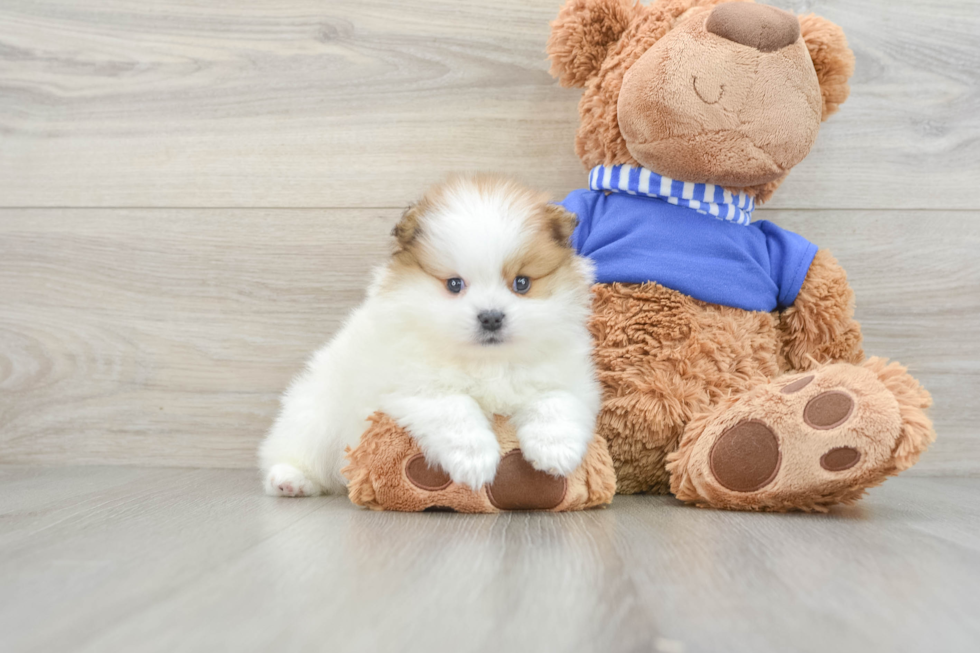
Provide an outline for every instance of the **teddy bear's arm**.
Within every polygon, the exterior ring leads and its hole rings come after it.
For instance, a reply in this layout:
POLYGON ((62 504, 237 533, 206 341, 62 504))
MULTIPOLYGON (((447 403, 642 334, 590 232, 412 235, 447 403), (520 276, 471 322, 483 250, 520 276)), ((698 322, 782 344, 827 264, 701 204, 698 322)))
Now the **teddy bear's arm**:
POLYGON ((799 293, 793 305, 779 315, 779 329, 782 340, 781 366, 786 370, 808 370, 821 363, 832 361, 860 363, 864 358, 860 325, 854 318, 854 293, 847 280, 846 273, 830 253, 821 248, 815 256, 799 293))

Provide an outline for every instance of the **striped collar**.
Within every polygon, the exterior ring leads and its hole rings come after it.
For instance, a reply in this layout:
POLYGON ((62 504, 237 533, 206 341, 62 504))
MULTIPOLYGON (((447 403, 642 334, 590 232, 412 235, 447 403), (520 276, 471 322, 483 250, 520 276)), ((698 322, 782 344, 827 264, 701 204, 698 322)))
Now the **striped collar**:
POLYGON ((660 199, 672 204, 688 207, 700 213, 726 221, 742 225, 749 225, 754 207, 754 199, 743 193, 734 195, 729 191, 713 184, 700 184, 678 181, 655 173, 645 168, 627 165, 605 166, 599 165, 591 170, 589 178, 589 189, 594 190, 601 190, 647 196, 660 199))

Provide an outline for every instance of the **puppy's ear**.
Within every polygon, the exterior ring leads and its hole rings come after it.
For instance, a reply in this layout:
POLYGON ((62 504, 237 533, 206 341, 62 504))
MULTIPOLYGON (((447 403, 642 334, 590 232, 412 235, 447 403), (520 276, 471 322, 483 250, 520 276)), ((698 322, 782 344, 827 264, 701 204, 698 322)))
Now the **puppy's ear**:
POLYGON ((826 120, 831 115, 836 112, 849 95, 850 90, 848 82, 854 71, 855 60, 853 52, 848 46, 843 30, 834 23, 813 14, 799 17, 801 32, 817 74, 822 96, 822 120, 826 120))
POLYGON ((610 46, 619 40, 630 24, 645 8, 635 0, 568 0, 551 26, 552 30, 546 48, 551 64, 550 74, 558 79, 561 85, 567 87, 582 87, 596 74, 606 57, 610 46))
POLYGON ((558 205, 549 203, 545 205, 545 213, 549 232, 554 240, 562 246, 571 248, 571 237, 578 223, 577 216, 558 205))
POLYGON ((392 236, 396 239, 397 247, 402 250, 407 249, 421 234, 421 217, 423 213, 423 209, 422 202, 417 202, 410 205, 403 213, 400 220, 394 227, 392 231, 392 236))

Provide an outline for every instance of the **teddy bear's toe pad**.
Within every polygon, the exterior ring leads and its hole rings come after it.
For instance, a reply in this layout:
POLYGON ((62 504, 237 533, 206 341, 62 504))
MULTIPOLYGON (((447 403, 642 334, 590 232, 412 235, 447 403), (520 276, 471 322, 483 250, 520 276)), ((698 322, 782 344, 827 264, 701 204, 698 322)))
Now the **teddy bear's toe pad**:
POLYGON ((565 497, 566 489, 566 480, 535 469, 525 459, 519 449, 510 452, 502 458, 493 482, 487 487, 488 498, 495 507, 501 510, 549 510, 559 505, 565 497))
POLYGON ((798 392, 807 386, 814 379, 814 375, 810 374, 796 380, 783 387, 780 392, 783 394, 792 394, 798 392))
POLYGON ((824 469, 832 472, 848 470, 859 462, 861 455, 859 451, 852 447, 838 447, 831 450, 822 456, 820 460, 820 464, 824 469))
POLYGON ((429 491, 438 491, 444 489, 449 486, 452 481, 448 474, 442 470, 436 467, 430 467, 423 454, 420 453, 410 458, 406 464, 405 474, 408 479, 412 484, 421 489, 429 491))
POLYGON ((816 396, 808 402, 803 411, 803 419, 812 428, 820 430, 828 430, 844 424, 850 416, 854 408, 855 402, 846 392, 836 391, 829 391, 816 396))

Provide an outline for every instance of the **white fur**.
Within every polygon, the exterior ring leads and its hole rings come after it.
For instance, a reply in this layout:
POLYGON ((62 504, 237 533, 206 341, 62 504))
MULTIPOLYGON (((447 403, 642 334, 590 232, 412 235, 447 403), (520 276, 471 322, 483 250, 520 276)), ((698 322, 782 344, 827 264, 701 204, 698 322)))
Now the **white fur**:
POLYGON ((428 255, 441 268, 428 274, 402 275, 391 262, 377 271, 367 297, 332 341, 317 352, 283 397, 281 412, 260 449, 260 463, 269 495, 304 496, 344 490, 346 482, 340 471, 345 464, 344 447, 357 445, 372 412, 383 410, 414 435, 427 459, 445 469, 453 480, 477 489, 493 479, 501 453, 489 422, 493 414, 512 416, 524 456, 537 468, 564 476, 579 466, 592 435, 601 397, 591 361, 592 339, 586 328, 590 304, 591 264, 577 256, 573 263, 577 278, 543 299, 517 295, 502 276, 504 261, 527 246, 533 233, 528 219, 535 207, 524 197, 499 184, 490 191, 464 179, 450 183, 437 207, 424 217, 422 239, 428 255), (493 309, 506 313, 501 344, 481 344, 477 313, 493 309), (457 296, 445 290, 445 277, 463 277, 467 288, 457 296))

